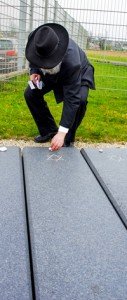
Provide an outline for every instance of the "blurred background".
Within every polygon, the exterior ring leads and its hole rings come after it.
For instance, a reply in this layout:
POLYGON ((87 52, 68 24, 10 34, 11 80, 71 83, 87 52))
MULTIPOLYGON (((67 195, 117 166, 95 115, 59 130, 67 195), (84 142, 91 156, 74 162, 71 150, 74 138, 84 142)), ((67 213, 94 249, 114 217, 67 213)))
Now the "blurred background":
POLYGON ((95 67, 96 85, 97 89, 121 90, 123 92, 127 91, 127 0, 98 0, 94 1, 90 0, 12 0, 0 0, 0 81, 6 82, 10 78, 15 76, 16 80, 21 80, 21 74, 25 74, 28 75, 28 63, 25 58, 25 47, 29 33, 38 26, 47 22, 54 22, 59 23, 67 29, 71 38, 75 40, 79 45, 87 54, 88 58, 95 67))

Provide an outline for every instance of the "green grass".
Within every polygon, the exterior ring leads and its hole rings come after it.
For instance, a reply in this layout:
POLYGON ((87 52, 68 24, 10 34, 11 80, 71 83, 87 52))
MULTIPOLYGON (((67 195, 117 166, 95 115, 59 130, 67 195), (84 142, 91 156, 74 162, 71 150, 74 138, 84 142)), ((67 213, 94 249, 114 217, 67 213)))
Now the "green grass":
POLYGON ((82 139, 91 142, 114 142, 127 141, 127 111, 126 107, 127 103, 127 95, 123 93, 122 96, 120 92, 115 93, 111 91, 96 91, 96 96, 93 91, 90 92, 89 103, 87 112, 86 117, 81 125, 79 130, 77 131, 77 135, 82 137, 82 139))
POLYGON ((127 62, 127 52, 117 51, 109 51, 105 50, 107 51, 95 50, 97 51, 90 50, 85 51, 87 52, 87 56, 91 59, 97 60, 110 61, 108 62, 112 61, 123 62, 127 62))
MULTIPOLYGON (((102 69, 102 64, 95 63, 96 86, 97 86, 96 91, 90 91, 88 100, 89 100, 86 116, 77 131, 76 139, 81 141, 92 142, 116 142, 127 141, 127 93, 119 90, 113 91, 109 88, 125 89, 126 83, 126 78, 119 79, 119 76, 124 77, 126 71, 125 67, 110 66, 110 77, 100 77, 100 73, 102 69), (99 90, 98 87, 107 88, 107 90, 99 90), (111 77, 115 75, 115 80, 111 77), (117 72, 118 76, 116 76, 117 72)), ((28 80, 28 77, 24 75, 5 83, 0 83, 0 112, 1 116, 0 121, 0 139, 6 138, 27 139, 33 138, 38 132, 38 131, 33 119, 30 114, 24 99, 23 93, 28 80)), ((47 101, 50 109, 58 125, 59 124, 62 108, 62 104, 56 104, 52 91, 51 93, 47 94, 45 98, 47 101)), ((103 74, 107 75, 109 71, 109 66, 105 64, 103 66, 103 74)))
POLYGON ((95 68, 96 83, 97 89, 116 89, 127 90, 127 67, 123 66, 118 66, 109 64, 101 63, 94 62, 93 64, 95 68))

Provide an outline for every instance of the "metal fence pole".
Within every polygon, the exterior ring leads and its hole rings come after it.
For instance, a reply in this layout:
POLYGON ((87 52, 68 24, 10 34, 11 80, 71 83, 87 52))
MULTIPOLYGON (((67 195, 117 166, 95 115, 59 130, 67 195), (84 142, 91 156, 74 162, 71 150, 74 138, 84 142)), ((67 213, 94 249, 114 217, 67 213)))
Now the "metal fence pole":
POLYGON ((34 0, 31 0, 30 3, 30 12, 29 25, 29 32, 31 32, 33 28, 33 10, 34 4, 34 0))
POLYGON ((25 61, 24 57, 24 53, 26 37, 26 15, 27 11, 26 10, 27 4, 27 0, 23 0, 25 1, 23 2, 20 0, 20 7, 19 24, 19 31, 18 48, 18 71, 22 70, 24 67, 25 61))
POLYGON ((67 12, 65 10, 64 15, 64 27, 66 27, 67 21, 67 12))
POLYGON ((54 5, 54 22, 56 22, 57 18, 57 13, 58 5, 58 1, 55 0, 54 5))
POLYGON ((44 18, 44 23, 48 22, 48 10, 49 0, 45 0, 45 5, 44 18))

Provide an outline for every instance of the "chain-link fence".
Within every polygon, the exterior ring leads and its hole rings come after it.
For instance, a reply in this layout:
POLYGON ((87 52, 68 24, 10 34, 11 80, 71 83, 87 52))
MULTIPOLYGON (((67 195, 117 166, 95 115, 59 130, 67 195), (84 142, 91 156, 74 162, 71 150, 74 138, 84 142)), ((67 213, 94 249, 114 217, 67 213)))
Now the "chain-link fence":
POLYGON ((26 61, 24 53, 26 43, 28 35, 31 31, 40 25, 47 22, 55 22, 61 24, 68 30, 69 34, 87 54, 90 60, 95 67, 96 86, 100 89, 119 89, 123 91, 127 91, 127 10, 127 4, 126 0, 100 0, 94 1, 90 0, 26 0, 0 0, 0 80, 7 80, 12 76, 19 76, 22 72, 26 73, 28 69, 28 64, 26 61), (119 79, 119 85, 115 85, 115 81, 119 79))
POLYGON ((25 46, 27 39, 28 34, 34 29, 40 25, 47 22, 57 22, 61 24, 66 27, 70 35, 82 48, 86 49, 87 37, 87 32, 83 26, 73 18, 59 5, 57 1, 53 1, 43 0, 42 1, 36 0, 12 0, 10 5, 7 0, 3 0, 5 1, 0 1, 1 20, 0 25, 0 70, 1 74, 5 73, 9 73, 16 70, 20 72, 26 68, 26 63, 24 53, 25 46))

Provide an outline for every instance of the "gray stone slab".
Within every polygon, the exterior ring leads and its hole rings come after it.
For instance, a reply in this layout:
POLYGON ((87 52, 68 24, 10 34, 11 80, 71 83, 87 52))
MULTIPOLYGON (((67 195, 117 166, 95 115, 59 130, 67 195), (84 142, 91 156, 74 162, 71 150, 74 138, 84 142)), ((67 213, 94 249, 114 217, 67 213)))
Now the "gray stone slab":
POLYGON ((25 174, 28 208, 33 261, 35 284, 36 300, 59 300, 96 300, 125 300, 127 296, 127 237, 126 230, 100 186, 90 169, 77 149, 73 148, 66 148, 54 153, 49 152, 47 148, 26 148, 23 152, 23 156, 25 168, 25 174))
POLYGON ((25 204, 24 197, 23 180, 22 173, 21 156, 19 148, 13 147, 8 147, 6 152, 0 152, 0 300, 28 300, 32 299, 31 287, 30 270, 28 247, 26 224, 25 204))
POLYGON ((101 152, 97 149, 87 148, 85 151, 102 179, 103 180, 114 199, 113 199, 116 203, 116 207, 118 211, 119 212, 120 212, 123 219, 127 228, 127 148, 116 148, 112 147, 114 148, 103 148, 101 152))

